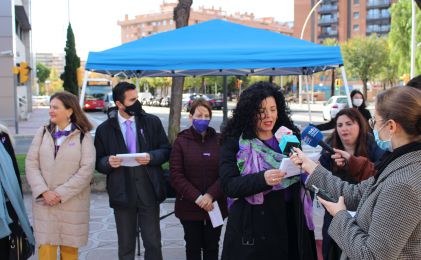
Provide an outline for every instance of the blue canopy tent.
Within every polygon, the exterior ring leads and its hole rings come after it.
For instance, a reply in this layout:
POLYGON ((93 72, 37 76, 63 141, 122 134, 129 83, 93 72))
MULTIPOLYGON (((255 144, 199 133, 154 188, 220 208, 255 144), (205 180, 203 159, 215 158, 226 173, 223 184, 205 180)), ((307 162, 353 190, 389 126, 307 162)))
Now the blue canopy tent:
MULTIPOLYGON (((166 77, 189 76, 216 76, 239 75, 243 76, 258 75, 274 76, 285 75, 307 75, 337 67, 342 67, 343 62, 339 46, 324 46, 278 33, 237 24, 221 20, 209 21, 154 35, 134 41, 100 52, 90 52, 86 65, 86 70, 107 74, 114 76, 118 73, 123 73, 129 77, 153 77, 162 76, 166 77)), ((343 69, 344 83, 347 84, 346 77, 343 69)), ((84 88, 82 88, 81 103, 83 100, 84 88)))

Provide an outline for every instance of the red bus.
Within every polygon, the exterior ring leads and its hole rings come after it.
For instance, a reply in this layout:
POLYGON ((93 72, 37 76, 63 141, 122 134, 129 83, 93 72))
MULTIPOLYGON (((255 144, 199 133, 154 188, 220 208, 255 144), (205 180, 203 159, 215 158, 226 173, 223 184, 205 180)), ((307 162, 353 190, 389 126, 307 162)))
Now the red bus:
POLYGON ((102 110, 104 107, 104 99, 107 94, 111 92, 112 92, 112 84, 111 80, 106 79, 92 78, 88 79, 87 83, 85 96, 83 109, 86 111, 89 110, 102 110))

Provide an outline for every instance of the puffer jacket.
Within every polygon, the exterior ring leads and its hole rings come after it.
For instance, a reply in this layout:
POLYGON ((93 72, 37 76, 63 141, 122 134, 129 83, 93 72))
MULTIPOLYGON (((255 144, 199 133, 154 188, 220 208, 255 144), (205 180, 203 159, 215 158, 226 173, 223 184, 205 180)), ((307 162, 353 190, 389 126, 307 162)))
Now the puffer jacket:
POLYGON ((26 162, 26 176, 32 191, 33 202, 32 202, 34 230, 36 240, 38 245, 48 244, 69 246, 78 248, 87 244, 89 231, 90 185, 95 165, 95 148, 93 143, 93 139, 89 133, 84 133, 84 139, 80 138, 81 132, 77 129, 72 132, 62 143, 55 158, 54 156, 55 146, 53 138, 48 128, 41 127, 38 131, 33 140, 27 155, 26 162), (54 206, 48 206, 42 200, 42 193, 49 190, 57 192, 61 197, 61 203, 54 206))

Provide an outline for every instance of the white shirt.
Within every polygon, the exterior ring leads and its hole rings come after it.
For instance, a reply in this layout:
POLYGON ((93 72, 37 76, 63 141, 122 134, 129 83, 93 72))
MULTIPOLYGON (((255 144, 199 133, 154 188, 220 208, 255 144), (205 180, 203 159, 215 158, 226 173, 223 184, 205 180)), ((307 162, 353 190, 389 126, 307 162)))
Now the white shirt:
MULTIPOLYGON (((59 146, 60 146, 67 137, 68 136, 61 136, 61 137, 56 139, 56 145, 59 146)), ((71 131, 72 125, 70 122, 65 128, 63 131, 71 131)), ((61 130, 57 127, 59 126, 56 126, 56 132, 60 131, 61 130)))
POLYGON ((136 127, 135 118, 136 117, 132 116, 128 119, 126 119, 120 115, 120 111, 118 111, 118 120, 121 131, 125 142, 127 145, 126 135, 126 131, 127 127, 125 122, 129 120, 130 121, 132 122, 131 125, 132 130, 136 139, 137 139, 136 131, 136 127))

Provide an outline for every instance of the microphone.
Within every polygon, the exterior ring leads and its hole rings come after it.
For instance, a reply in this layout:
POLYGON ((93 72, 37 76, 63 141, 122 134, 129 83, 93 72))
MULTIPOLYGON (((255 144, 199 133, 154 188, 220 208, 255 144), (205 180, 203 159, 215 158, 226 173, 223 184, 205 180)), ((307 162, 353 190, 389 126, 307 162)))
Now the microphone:
POLYGON ((311 125, 309 125, 303 130, 302 135, 302 140, 307 144, 312 147, 317 147, 317 145, 321 145, 320 146, 331 154, 334 154, 335 152, 332 147, 327 144, 323 141, 323 134, 315 127, 311 125))
POLYGON ((283 135, 279 143, 279 146, 283 154, 289 156, 287 155, 291 152, 294 153, 293 149, 291 148, 295 147, 299 148, 300 146, 300 142, 298 138, 294 135, 283 135))

